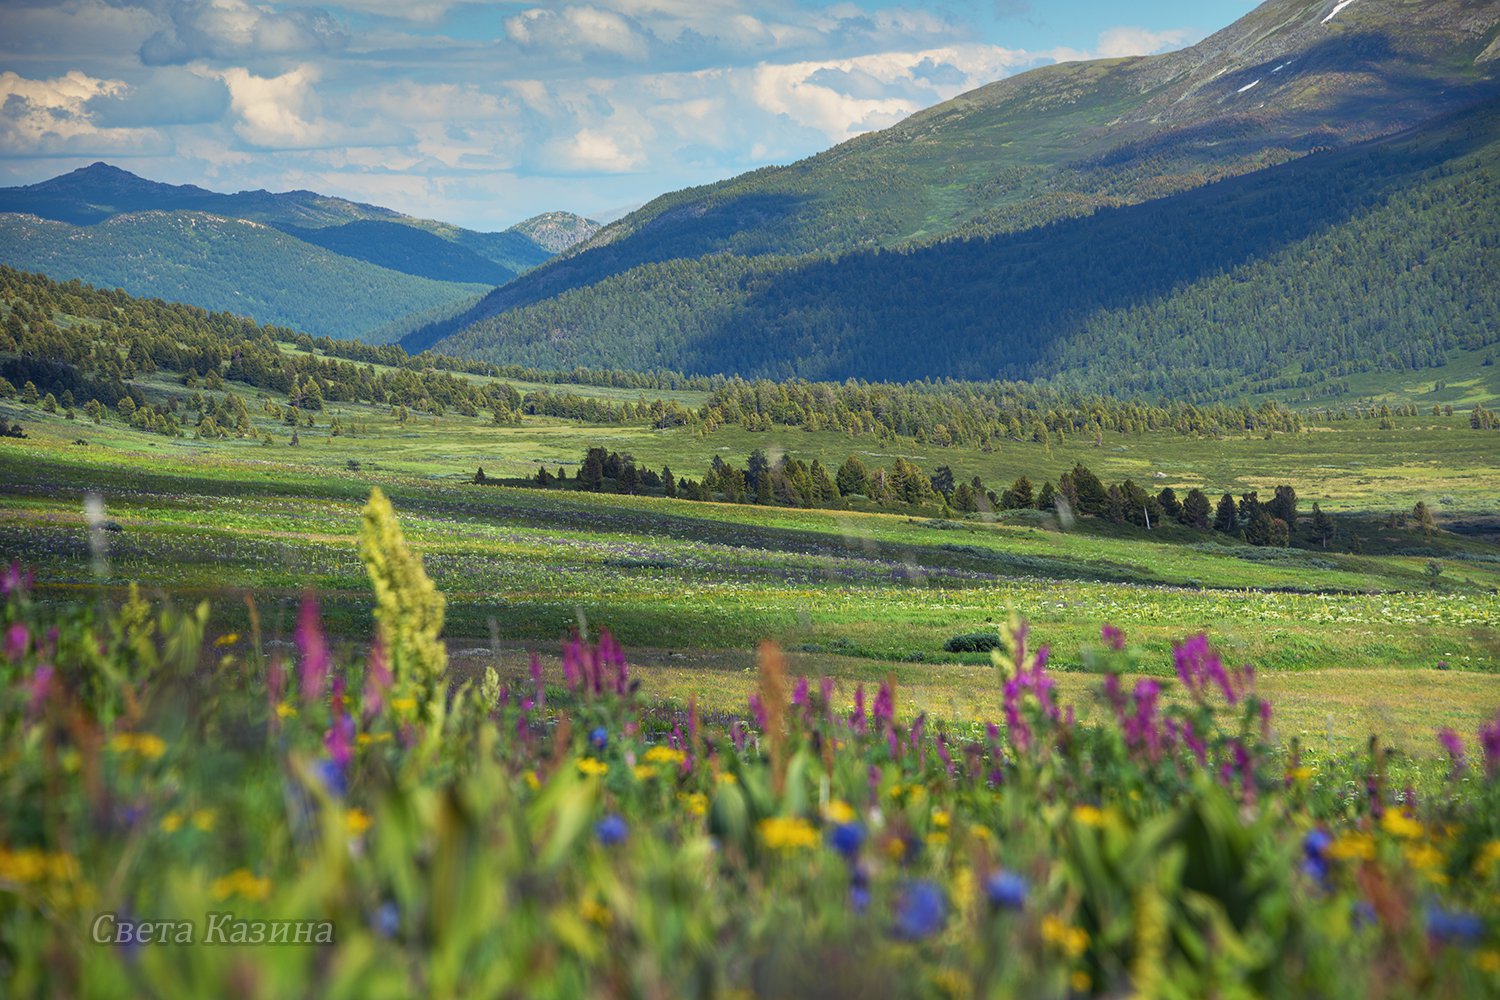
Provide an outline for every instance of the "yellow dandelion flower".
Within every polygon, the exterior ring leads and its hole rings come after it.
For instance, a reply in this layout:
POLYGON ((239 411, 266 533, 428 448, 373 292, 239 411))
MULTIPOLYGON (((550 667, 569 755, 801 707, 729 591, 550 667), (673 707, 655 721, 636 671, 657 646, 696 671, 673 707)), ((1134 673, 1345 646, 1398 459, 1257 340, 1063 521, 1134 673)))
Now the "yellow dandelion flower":
POLYGON ((530 790, 535 791, 539 790, 541 786, 541 781, 537 774, 533 771, 526 771, 523 776, 524 781, 530 790))
POLYGON ((607 764, 594 758, 582 758, 577 761, 577 767, 580 772, 587 776, 597 776, 606 774, 609 769, 607 764))
POLYGON ((170 812, 161 819, 160 826, 161 831, 168 834, 173 833, 180 829, 183 823, 183 818, 178 812, 170 812))
POLYGON ((275 711, 278 718, 282 719, 293 718, 298 715, 298 711, 296 707, 285 702, 281 702, 276 705, 275 711))
POLYGON ((1300 786, 1307 784, 1316 772, 1312 767, 1304 765, 1293 768, 1288 768, 1285 773, 1285 777, 1290 781, 1300 786))
POLYGON ((988 827, 976 824, 969 827, 970 836, 987 843, 994 841, 994 833, 988 827))
POLYGON ((240 637, 237 633, 227 633, 216 638, 214 642, 214 647, 221 648, 231 646, 238 642, 240 637))
POLYGON ((947 810, 939 809, 935 809, 932 814, 931 819, 933 826, 939 829, 948 829, 950 822, 950 815, 947 810))
POLYGON ((1041 928, 1043 939, 1055 945, 1070 957, 1077 958, 1086 951, 1089 943, 1089 934, 1081 928, 1068 925, 1055 915, 1049 915, 1043 919, 1041 928))
POLYGON ((899 862, 905 857, 907 850, 907 846, 905 841, 898 837, 892 837, 885 842, 884 849, 891 860, 899 862))

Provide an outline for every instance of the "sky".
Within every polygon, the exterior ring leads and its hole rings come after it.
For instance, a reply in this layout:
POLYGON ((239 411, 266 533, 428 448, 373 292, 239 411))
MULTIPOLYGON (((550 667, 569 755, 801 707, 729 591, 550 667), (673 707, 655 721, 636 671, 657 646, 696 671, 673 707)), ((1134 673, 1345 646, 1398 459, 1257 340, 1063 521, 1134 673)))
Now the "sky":
POLYGON ((660 194, 799 159, 989 82, 1055 61, 1155 53, 1192 44, 1255 7, 1246 0, 943 0, 926 4, 862 0, 566 0, 560 3, 458 2, 454 0, 0 0, 0 186, 30 184, 101 159, 151 179, 226 191, 311 189, 481 230, 498 230, 545 210, 567 210, 605 221, 660 194))

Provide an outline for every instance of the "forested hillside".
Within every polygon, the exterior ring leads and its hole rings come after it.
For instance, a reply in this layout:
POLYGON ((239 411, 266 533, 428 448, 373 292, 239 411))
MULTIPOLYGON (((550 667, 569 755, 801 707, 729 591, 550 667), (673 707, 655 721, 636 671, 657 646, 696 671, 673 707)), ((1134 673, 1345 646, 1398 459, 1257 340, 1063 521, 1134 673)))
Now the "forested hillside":
POLYGON ((1441 364, 1448 349, 1481 347, 1499 340, 1500 200, 1492 167, 1500 150, 1500 114, 1492 105, 1395 141, 1318 155, 1155 202, 1109 210, 1024 233, 957 241, 901 252, 873 252, 818 259, 722 256, 654 264, 480 324, 443 342, 454 353, 554 367, 633 365, 813 378, 1046 377, 1109 391, 1218 394, 1341 377, 1351 372, 1441 364))
POLYGON ((798 164, 665 196, 565 255, 492 293, 468 313, 413 333, 405 344, 546 366, 628 365, 813 378, 1046 377, 1066 371, 1079 384, 1144 391, 1227 393, 1376 367, 1433 364, 1451 347, 1490 343, 1493 285, 1475 279, 1493 271, 1495 205, 1486 167, 1495 154, 1493 47, 1500 9, 1458 1, 1345 5, 1274 0, 1198 45, 1166 56, 1053 66, 999 82, 798 164))
POLYGON ((476 294, 484 285, 441 281, 406 274, 327 251, 264 225, 193 212, 147 212, 119 216, 91 226, 77 226, 20 215, 0 214, 0 244, 5 262, 62 280, 73 279, 251 317, 263 323, 293 327, 335 337, 355 338, 412 312, 430 309, 476 294))

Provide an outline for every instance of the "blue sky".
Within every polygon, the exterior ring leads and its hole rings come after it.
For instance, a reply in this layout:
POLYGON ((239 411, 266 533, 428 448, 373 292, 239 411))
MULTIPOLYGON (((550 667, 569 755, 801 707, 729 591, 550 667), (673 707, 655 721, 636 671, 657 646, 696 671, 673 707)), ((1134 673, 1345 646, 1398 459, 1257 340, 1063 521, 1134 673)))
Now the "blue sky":
POLYGON ((447 0, 347 0, 319 3, 236 0, 0 0, 0 186, 31 183, 102 158, 150 178, 223 190, 308 188, 481 229, 497 229, 549 208, 608 218, 661 193, 800 158, 988 82, 1052 61, 1160 52, 1194 42, 1254 8, 1247 0, 1136 3, 1089 0, 950 0, 926 5, 875 0, 568 0, 558 3, 464 3, 447 0))

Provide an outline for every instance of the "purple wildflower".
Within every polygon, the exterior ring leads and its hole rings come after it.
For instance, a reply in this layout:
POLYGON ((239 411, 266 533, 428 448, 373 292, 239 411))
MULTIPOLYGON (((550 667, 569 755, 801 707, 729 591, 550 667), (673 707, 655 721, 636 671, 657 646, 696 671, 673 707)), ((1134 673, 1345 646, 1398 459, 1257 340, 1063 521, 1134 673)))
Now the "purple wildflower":
POLYGON ((907 940, 916 940, 927 937, 941 930, 947 918, 947 903, 942 890, 936 883, 928 880, 918 880, 908 885, 897 900, 895 931, 897 937, 907 940))
POLYGON ((370 652, 367 662, 363 690, 363 715, 367 722, 379 714, 383 705, 384 694, 390 687, 393 682, 393 676, 387 662, 383 643, 377 639, 370 652))
POLYGON ((855 706, 850 718, 850 724, 856 734, 862 736, 868 732, 868 725, 865 708, 865 697, 863 684, 859 683, 856 688, 855 697, 855 706))
POLYGON ((873 718, 878 726, 890 726, 894 720, 894 693, 889 684, 882 682, 878 691, 873 709, 873 718))
POLYGON ((1022 876, 1013 872, 996 871, 986 879, 984 888, 987 898, 992 906, 997 909, 1019 910, 1024 907, 1029 890, 1028 881, 1022 876))
POLYGON ((1453 768, 1455 772, 1463 770, 1466 764, 1466 750, 1462 739, 1452 728, 1445 728, 1438 731, 1437 736, 1438 741, 1451 758, 1453 768))
POLYGON ((1483 726, 1479 733, 1479 739, 1484 751, 1487 773, 1493 775, 1500 771, 1500 714, 1497 714, 1496 720, 1483 726))
POLYGON ((28 693, 28 713, 34 717, 39 715, 43 706, 50 695, 55 674, 53 666, 49 664, 43 664, 36 669, 27 685, 28 693))
POLYGON ((25 655, 30 645, 30 634, 25 624, 17 623, 10 626, 6 633, 4 648, 7 659, 12 663, 18 663, 25 655))
POLYGON ((331 660, 321 623, 317 597, 309 590, 304 594, 299 615, 299 621, 295 636, 300 655, 299 688, 305 704, 315 703, 321 699, 331 660))
POLYGON ((596 824, 596 834, 600 843, 606 846, 613 846, 624 842, 628 835, 628 826, 624 820, 616 814, 610 814, 596 824))
POLYGON ((1101 640, 1110 648, 1116 651, 1122 651, 1125 646, 1125 634, 1120 628, 1110 624, 1106 624, 1101 627, 1101 640))

